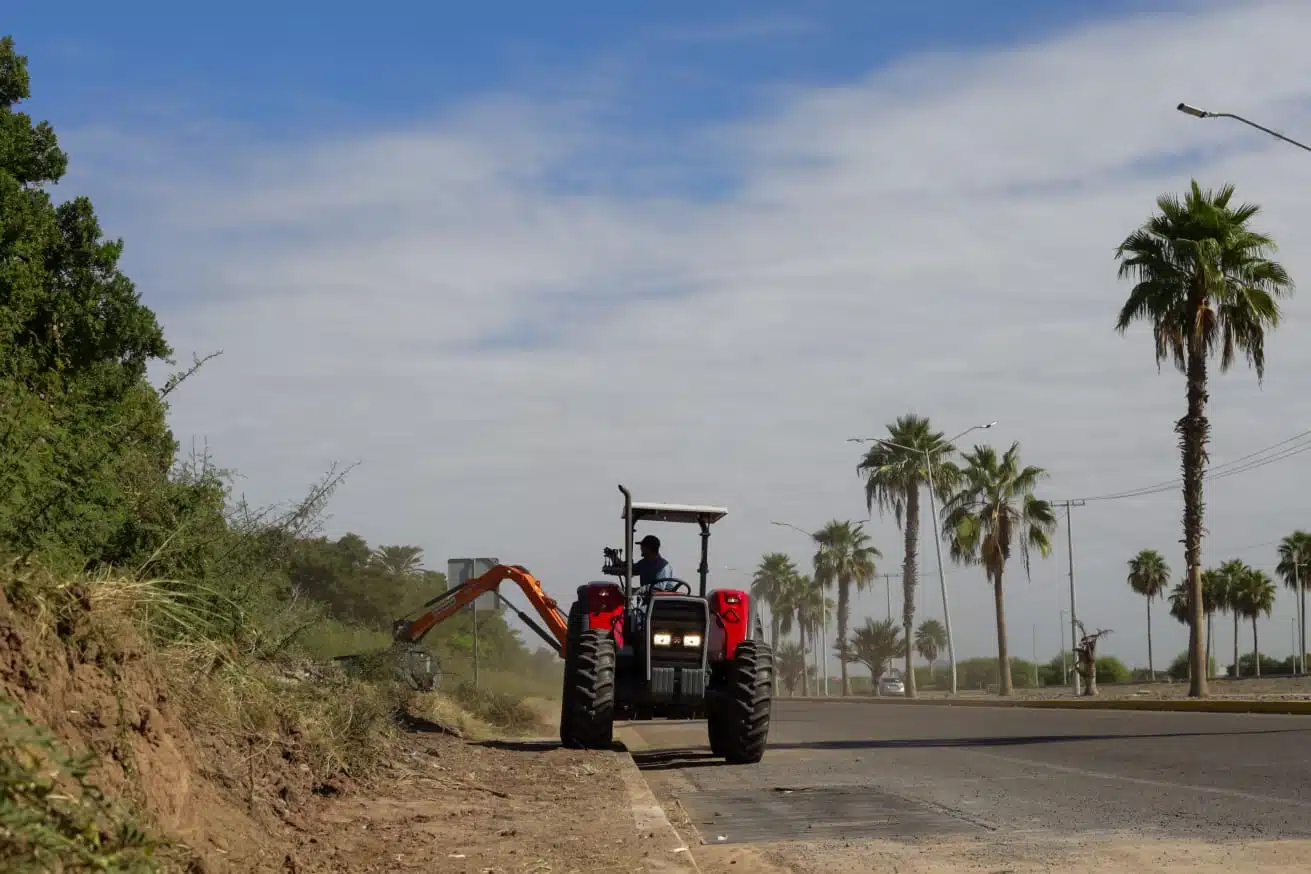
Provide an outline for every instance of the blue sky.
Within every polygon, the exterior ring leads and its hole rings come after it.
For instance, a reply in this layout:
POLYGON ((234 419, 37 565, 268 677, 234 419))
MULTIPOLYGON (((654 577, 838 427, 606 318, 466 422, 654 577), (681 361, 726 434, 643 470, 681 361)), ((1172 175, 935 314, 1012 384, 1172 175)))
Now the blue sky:
POLYGON ((395 122, 485 93, 520 92, 559 95, 574 90, 619 86, 628 93, 627 120, 650 133, 745 113, 770 89, 842 83, 909 55, 929 50, 951 52, 1025 43, 1079 23, 1142 5, 1124 0, 1013 0, 1004 4, 958 0, 910 3, 826 2, 670 2, 620 3, 584 0, 556 3, 256 3, 240 0, 212 8, 173 3, 24 3, 7 13, 5 25, 31 57, 39 85, 36 105, 56 117, 86 118, 143 109, 155 102, 181 104, 255 125, 262 136, 303 135, 307 127, 395 122))
MULTIPOLYGON (((810 553, 773 519, 808 527, 867 515, 848 436, 867 435, 912 410, 949 434, 996 419, 988 439, 1049 470, 1045 497, 1078 497, 1127 490, 1178 475, 1173 422, 1183 413, 1183 382, 1169 368, 1158 375, 1145 332, 1110 330, 1127 288, 1115 279, 1114 246, 1149 214, 1160 192, 1233 181, 1241 198, 1256 200, 1294 278, 1311 273, 1309 166, 1303 153, 1232 123, 1191 119, 1173 111, 1179 100, 1238 113, 1311 138, 1310 5, 1301 0, 1024 3, 580 3, 423 6, 234 4, 200 14, 177 4, 24 3, 3 22, 32 62, 35 116, 52 120, 73 161, 62 193, 90 193, 108 233, 126 238, 125 264, 182 359, 223 350, 172 402, 172 425, 183 443, 204 441, 257 503, 295 498, 332 462, 362 462, 334 498, 329 532, 421 545, 435 567, 448 556, 495 555, 532 568, 559 598, 596 573, 598 550, 618 536, 615 482, 644 499, 727 505, 715 565, 737 584, 765 550, 810 553)), ((1109 651, 1143 662, 1142 604, 1122 583, 1128 556, 1155 547, 1181 569, 1177 493, 1083 507, 1074 518, 1081 609, 1091 625, 1116 628, 1109 651)), ((1305 430, 1311 417, 1307 304, 1295 298, 1269 345, 1265 385, 1243 369, 1215 380, 1212 459, 1222 463, 1305 430)), ((1300 456, 1210 486, 1206 562, 1236 557, 1273 567, 1271 542, 1307 520, 1300 456)), ((1063 544, 1026 579, 1017 562, 1007 591, 1014 651, 1055 650, 1066 564, 1063 544)), ((991 597, 977 568, 948 568, 961 655, 994 652, 991 597)), ((900 535, 890 517, 869 522, 886 572, 898 570, 900 535)), ((931 541, 921 552, 920 616, 939 616, 931 541)), ((1186 637, 1157 610, 1158 658, 1173 657, 1186 637)), ((1261 639, 1284 649, 1291 604, 1284 595, 1261 639)), ((677 567, 695 566, 695 538, 661 531, 677 567)), ((856 598, 857 618, 884 613, 882 590, 856 598)))

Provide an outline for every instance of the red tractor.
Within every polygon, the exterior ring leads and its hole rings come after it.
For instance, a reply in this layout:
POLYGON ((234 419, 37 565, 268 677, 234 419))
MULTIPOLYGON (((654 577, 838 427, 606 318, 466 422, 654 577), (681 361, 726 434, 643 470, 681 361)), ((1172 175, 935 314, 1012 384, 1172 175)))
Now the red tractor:
POLYGON ((581 585, 568 614, 560 734, 563 745, 575 748, 610 748, 614 719, 706 718, 711 751, 731 763, 753 763, 761 760, 767 743, 773 687, 773 654, 765 641, 748 592, 731 588, 707 591, 710 526, 727 515, 724 508, 635 502, 622 484, 625 549, 606 549, 603 573, 621 578, 622 584, 605 580, 581 585), (634 585, 632 558, 636 525, 653 522, 698 524, 701 536, 698 592, 684 580, 664 580, 665 592, 634 585))

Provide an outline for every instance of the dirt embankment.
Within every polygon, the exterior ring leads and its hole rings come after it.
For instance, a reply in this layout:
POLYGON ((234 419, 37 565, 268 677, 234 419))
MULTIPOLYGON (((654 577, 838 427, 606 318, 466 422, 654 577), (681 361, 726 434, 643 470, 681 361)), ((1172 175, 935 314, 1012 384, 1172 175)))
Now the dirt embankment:
POLYGON ((270 872, 514 872, 642 870, 655 848, 637 834, 616 755, 562 750, 556 744, 494 738, 495 731, 443 701, 409 701, 430 719, 401 719, 378 688, 334 678, 289 679, 248 667, 239 672, 218 653, 170 652, 151 647, 90 590, 68 587, 56 598, 19 604, 0 593, 0 692, 13 704, 0 719, 5 732, 0 750, 16 767, 0 771, 6 791, 20 786, 20 815, 0 819, 0 867, 7 871, 90 870, 93 858, 107 871, 270 872), (82 778, 75 758, 87 751, 95 762, 82 778), (47 727, 53 745, 39 737, 47 727))

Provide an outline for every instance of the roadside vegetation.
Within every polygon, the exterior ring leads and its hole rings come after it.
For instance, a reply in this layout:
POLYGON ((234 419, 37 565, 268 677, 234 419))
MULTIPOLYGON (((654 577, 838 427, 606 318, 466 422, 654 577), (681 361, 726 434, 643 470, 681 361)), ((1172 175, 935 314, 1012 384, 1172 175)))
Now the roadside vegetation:
POLYGON ((146 871, 197 866, 218 827, 258 830, 260 811, 284 814, 293 800, 372 781, 390 761, 398 738, 398 716, 408 708, 498 729, 530 729, 544 712, 530 700, 557 694, 559 669, 553 652, 530 652, 497 610, 478 612, 478 687, 474 687, 472 615, 457 616, 424 641, 442 665, 441 696, 418 696, 396 687, 388 669, 371 675, 345 672, 331 661, 338 654, 390 648, 390 622, 446 589, 444 575, 426 568, 420 547, 370 544, 354 533, 329 539, 321 530, 325 506, 350 471, 330 469, 298 499, 272 507, 252 507, 232 488, 233 476, 202 449, 183 453, 168 424, 168 400, 178 391, 197 391, 208 359, 195 360, 156 386, 148 379, 151 366, 176 363, 157 317, 118 266, 125 244, 104 234, 87 197, 56 201, 51 194, 69 166, 53 129, 20 110, 31 91, 26 60, 8 37, 0 41, 0 728, 0 868, 6 871, 146 871))

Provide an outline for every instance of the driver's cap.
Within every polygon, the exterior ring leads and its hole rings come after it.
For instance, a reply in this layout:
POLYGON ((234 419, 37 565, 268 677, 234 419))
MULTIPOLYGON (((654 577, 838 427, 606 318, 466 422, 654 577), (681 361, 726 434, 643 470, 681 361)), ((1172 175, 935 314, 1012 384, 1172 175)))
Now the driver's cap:
POLYGON ((660 548, 661 542, 657 536, 648 534, 639 541, 639 546, 650 546, 658 551, 660 548))

